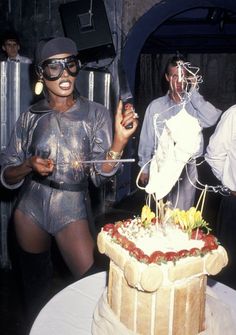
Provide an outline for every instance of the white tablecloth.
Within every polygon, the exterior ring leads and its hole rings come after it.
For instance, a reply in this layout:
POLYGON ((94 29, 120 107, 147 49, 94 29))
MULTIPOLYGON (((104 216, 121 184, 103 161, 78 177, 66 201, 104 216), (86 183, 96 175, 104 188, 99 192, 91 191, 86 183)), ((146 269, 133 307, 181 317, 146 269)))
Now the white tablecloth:
MULTIPOLYGON (((106 272, 101 272, 78 281, 64 289, 52 298, 41 311, 33 324, 30 335, 91 335, 91 327, 94 309, 99 299, 103 292, 106 285, 107 276, 106 272)), ((233 318, 236 323, 236 291, 218 282, 209 280, 209 285, 218 298, 230 308, 233 318)))

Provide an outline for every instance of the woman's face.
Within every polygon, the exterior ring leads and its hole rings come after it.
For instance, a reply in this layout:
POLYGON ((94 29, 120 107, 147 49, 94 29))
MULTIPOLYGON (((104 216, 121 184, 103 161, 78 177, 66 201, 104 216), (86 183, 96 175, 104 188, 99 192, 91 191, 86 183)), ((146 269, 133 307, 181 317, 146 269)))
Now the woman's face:
POLYGON ((73 94, 75 82, 78 71, 78 65, 73 57, 72 58, 70 54, 67 53, 63 54, 58 54, 51 57, 44 63, 43 69, 44 73, 43 78, 48 91, 49 95, 53 95, 59 97, 67 97, 73 94), (52 60, 52 62, 49 61, 52 60), (51 78, 51 80, 48 79, 51 78))

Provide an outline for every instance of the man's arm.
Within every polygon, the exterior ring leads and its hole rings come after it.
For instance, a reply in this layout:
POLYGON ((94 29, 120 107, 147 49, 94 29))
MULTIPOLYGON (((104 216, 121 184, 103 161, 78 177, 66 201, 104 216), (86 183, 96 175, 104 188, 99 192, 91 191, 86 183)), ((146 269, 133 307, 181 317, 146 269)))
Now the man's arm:
POLYGON ((196 90, 194 90, 192 94, 190 103, 194 109, 195 111, 195 115, 198 119, 200 123, 201 127, 205 128, 213 126, 217 121, 222 113, 223 112, 219 109, 218 109, 213 105, 209 102, 204 99, 202 95, 196 90))
POLYGON ((224 182, 224 175, 228 173, 225 170, 226 161, 228 160, 228 157, 232 151, 232 142, 235 137, 236 133, 234 125, 236 121, 236 106, 234 106, 224 113, 213 134, 210 139, 209 144, 207 148, 205 158, 208 163, 211 167, 214 174, 223 184, 224 182))
MULTIPOLYGON (((155 146, 155 139, 154 122, 153 117, 154 115, 152 107, 152 102, 148 107, 145 113, 144 121, 143 122, 141 131, 140 136, 138 151, 139 160, 138 165, 142 168, 152 157, 154 152, 155 146)), ((148 174, 149 170, 149 166, 146 166, 143 170, 144 174, 148 174)))

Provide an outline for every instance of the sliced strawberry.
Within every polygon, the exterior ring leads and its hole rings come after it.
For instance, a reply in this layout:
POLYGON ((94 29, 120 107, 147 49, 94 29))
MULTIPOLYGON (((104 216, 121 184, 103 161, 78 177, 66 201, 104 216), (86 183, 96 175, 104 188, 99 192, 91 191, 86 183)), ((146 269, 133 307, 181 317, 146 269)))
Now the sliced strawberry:
POLYGON ((212 241, 217 242, 217 238, 213 235, 211 234, 207 234, 203 236, 203 241, 211 243, 212 241))
POLYGON ((165 259, 168 261, 174 261, 178 259, 178 256, 176 252, 166 252, 165 255, 165 259))
POLYGON ((177 252, 177 254, 178 258, 182 258, 188 256, 189 254, 189 250, 183 249, 177 252))
POLYGON ((121 237, 121 244, 123 248, 125 244, 129 241, 127 237, 122 235, 121 234, 122 239, 121 237))
POLYGON ((209 248, 209 250, 217 249, 218 247, 218 243, 217 239, 214 235, 210 234, 206 235, 205 235, 203 239, 204 243, 204 247, 205 246, 209 248))
POLYGON ((204 233, 201 229, 196 229, 194 230, 193 230, 191 235, 191 239, 194 239, 201 240, 205 234, 204 233))
POLYGON ((118 243, 122 245, 122 242, 124 237, 117 231, 113 231, 112 235, 112 239, 113 237, 116 241, 118 243))
POLYGON ((165 259, 165 254, 163 252, 159 251, 154 251, 150 256, 150 263, 159 263, 165 259))
POLYGON ((109 223, 105 225, 104 226, 102 229, 104 231, 108 231, 113 230, 115 226, 113 225, 115 224, 109 223))
POLYGON ((210 248, 207 246, 203 246, 205 247, 202 247, 200 251, 202 256, 203 255, 204 255, 208 253, 209 251, 210 253, 210 248))
POLYGON ((204 246, 208 248, 209 248, 209 250, 217 249, 218 248, 218 244, 217 241, 212 239, 213 240, 205 240, 204 242, 204 246))
POLYGON ((136 248, 135 242, 134 244, 131 240, 130 242, 127 238, 127 241, 124 242, 123 247, 125 249, 130 252, 135 248, 136 248))
POLYGON ((191 248, 189 251, 189 255, 192 256, 198 256, 200 253, 200 249, 198 248, 191 248))
POLYGON ((115 226, 118 231, 118 227, 119 228, 125 223, 122 221, 118 221, 115 225, 115 226))
POLYGON ((218 244, 217 243, 213 243, 210 245, 208 245, 209 250, 214 250, 218 248, 218 244))
POLYGON ((155 224, 158 223, 158 219, 155 217, 151 219, 151 223, 155 224))
POLYGON ((139 261, 145 263, 145 264, 149 264, 150 262, 150 257, 148 255, 144 254, 143 256, 140 256, 139 261))
POLYGON ((145 254, 144 253, 140 248, 135 247, 134 249, 130 251, 130 255, 134 257, 138 260, 139 260, 143 257, 144 257, 145 254))
POLYGON ((128 219, 122 222, 124 227, 125 227, 129 226, 132 220, 130 219, 128 219))

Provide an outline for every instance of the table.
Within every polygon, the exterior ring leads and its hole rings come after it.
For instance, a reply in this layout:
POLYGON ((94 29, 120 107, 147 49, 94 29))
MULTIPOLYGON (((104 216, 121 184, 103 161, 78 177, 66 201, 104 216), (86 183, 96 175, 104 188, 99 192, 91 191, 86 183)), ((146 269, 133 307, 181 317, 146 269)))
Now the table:
MULTIPOLYGON (((101 272, 94 275, 87 277, 68 286, 53 297, 40 312, 33 325, 30 332, 30 335, 91 335, 91 326, 93 314, 96 305, 105 288, 107 280, 107 272, 101 272)), ((218 282, 208 279, 208 285, 214 293, 218 296, 220 300, 228 306, 231 310, 233 317, 236 323, 236 291, 218 282)))

